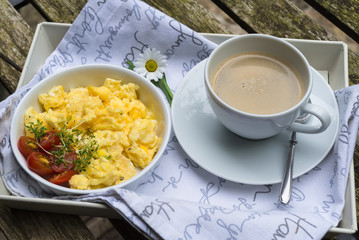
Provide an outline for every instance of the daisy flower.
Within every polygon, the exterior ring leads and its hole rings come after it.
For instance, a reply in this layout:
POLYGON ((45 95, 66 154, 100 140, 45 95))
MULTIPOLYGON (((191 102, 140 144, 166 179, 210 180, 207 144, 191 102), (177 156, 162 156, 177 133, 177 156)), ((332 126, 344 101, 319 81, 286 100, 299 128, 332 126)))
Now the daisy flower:
POLYGON ((165 73, 164 73, 167 66, 166 60, 165 56, 158 51, 154 48, 147 48, 143 53, 139 54, 138 58, 132 63, 131 61, 127 60, 129 68, 152 82, 153 84, 161 89, 165 95, 170 105, 171 105, 173 97, 172 92, 168 86, 166 79, 165 73))
POLYGON ((166 67, 167 67, 166 59, 164 55, 162 55, 159 50, 158 52, 155 48, 149 49, 151 48, 147 48, 143 53, 144 54, 139 54, 138 58, 134 61, 134 65, 135 67, 136 68, 132 69, 140 75, 150 80, 154 80, 156 81, 162 78, 166 67))

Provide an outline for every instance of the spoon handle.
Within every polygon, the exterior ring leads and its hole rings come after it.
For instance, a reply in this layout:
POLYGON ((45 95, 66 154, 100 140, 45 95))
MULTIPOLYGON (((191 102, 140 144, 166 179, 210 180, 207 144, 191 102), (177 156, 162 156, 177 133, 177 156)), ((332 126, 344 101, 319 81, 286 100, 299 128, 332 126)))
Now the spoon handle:
POLYGON ((290 147, 288 159, 286 168, 281 187, 280 192, 280 199, 281 203, 286 204, 288 204, 290 200, 291 196, 292 183, 293 163, 295 146, 297 142, 296 139, 296 132, 293 132, 291 138, 289 147, 290 147))

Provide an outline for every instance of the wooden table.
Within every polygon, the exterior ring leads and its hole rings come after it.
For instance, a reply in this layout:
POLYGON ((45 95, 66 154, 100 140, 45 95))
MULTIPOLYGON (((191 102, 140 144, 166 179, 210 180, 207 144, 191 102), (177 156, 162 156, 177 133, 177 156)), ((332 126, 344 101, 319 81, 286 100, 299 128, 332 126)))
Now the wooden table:
MULTIPOLYGON (((307 0, 303 1, 287 0, 215 0, 211 1, 201 0, 145 0, 145 2, 187 25, 198 32, 219 33, 232 33, 231 29, 226 27, 221 20, 216 18, 206 7, 210 5, 215 6, 215 10, 220 13, 240 28, 242 33, 261 33, 270 34, 278 37, 321 40, 338 40, 328 32, 321 21, 315 21, 304 11, 297 7, 297 4, 309 6, 317 11, 325 21, 329 21, 351 38, 352 47, 359 43, 359 5, 357 0, 307 0)), ((0 239, 92 239, 92 235, 78 216, 55 214, 13 209, 0 205, 0 239)), ((0 0, 0 90, 6 94, 10 94, 15 91, 33 36, 33 32, 25 21, 7 0, 0 0)), ((29 2, 42 14, 47 21, 57 22, 72 23, 87 1, 83 0, 33 0, 29 2)), ((349 50, 349 74, 350 84, 359 84, 359 56, 353 50, 349 50)), ((124 222, 119 220, 112 220, 113 224, 126 239, 137 239, 146 237, 135 231, 124 222)), ((359 148, 357 147, 354 157, 356 186, 359 186, 358 181, 359 148)))

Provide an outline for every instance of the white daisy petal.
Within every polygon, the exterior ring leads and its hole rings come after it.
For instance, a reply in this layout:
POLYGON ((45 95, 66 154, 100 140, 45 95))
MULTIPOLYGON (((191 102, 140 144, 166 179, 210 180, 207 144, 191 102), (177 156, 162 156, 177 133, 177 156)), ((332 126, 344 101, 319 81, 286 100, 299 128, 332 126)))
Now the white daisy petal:
POLYGON ((164 73, 165 69, 165 67, 158 67, 158 71, 162 73, 164 73))
POLYGON ((134 63, 135 68, 141 68, 145 65, 138 62, 134 62, 133 65, 134 63))
POLYGON ((154 72, 155 76, 159 79, 161 79, 163 75, 163 73, 161 72, 156 72, 158 71, 154 72))
POLYGON ((152 51, 149 49, 147 49, 145 50, 143 56, 144 54, 144 59, 148 59, 147 60, 152 56, 152 51))
POLYGON ((167 64, 165 56, 161 54, 162 53, 154 48, 150 49, 151 48, 148 48, 143 51, 134 62, 134 67, 135 65, 134 71, 150 80, 152 79, 157 80, 162 78, 164 73, 167 66, 167 64))
POLYGON ((147 72, 146 68, 141 66, 141 67, 136 68, 138 69, 138 71, 143 72, 147 72))
POLYGON ((152 80, 152 79, 157 81, 158 79, 155 74, 154 72, 150 72, 147 74, 147 78, 151 80, 152 80))

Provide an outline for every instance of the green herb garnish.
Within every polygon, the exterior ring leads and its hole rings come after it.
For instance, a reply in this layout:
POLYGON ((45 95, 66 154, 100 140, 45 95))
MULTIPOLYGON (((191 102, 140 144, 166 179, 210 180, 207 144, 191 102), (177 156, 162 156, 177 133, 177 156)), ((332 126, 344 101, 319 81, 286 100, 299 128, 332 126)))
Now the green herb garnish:
POLYGON ((25 126, 29 131, 30 133, 34 134, 34 136, 35 140, 40 141, 40 140, 46 133, 46 128, 47 127, 43 126, 43 122, 38 119, 36 123, 31 122, 29 123, 25 126))
POLYGON ((89 165, 91 163, 91 159, 93 159, 97 153, 99 148, 99 146, 94 138, 96 138, 95 137, 91 131, 87 130, 84 136, 79 140, 83 146, 77 151, 77 158, 82 160, 80 161, 76 161, 75 164, 75 170, 82 171, 86 171, 85 167, 89 165))

